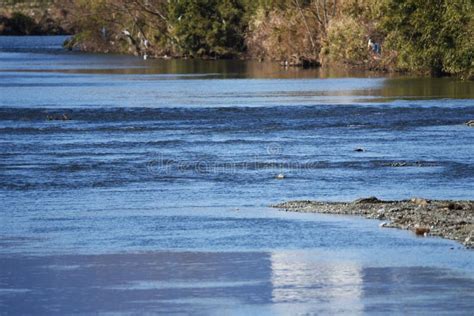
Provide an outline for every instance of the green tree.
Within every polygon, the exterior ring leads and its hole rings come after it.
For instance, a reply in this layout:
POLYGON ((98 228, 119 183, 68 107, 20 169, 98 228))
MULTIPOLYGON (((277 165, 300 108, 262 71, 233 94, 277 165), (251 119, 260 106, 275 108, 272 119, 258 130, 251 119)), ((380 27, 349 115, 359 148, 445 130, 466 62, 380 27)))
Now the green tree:
POLYGON ((474 43, 473 10, 473 0, 385 0, 383 11, 383 18, 381 26, 387 35, 385 42, 386 48, 396 52, 396 59, 397 67, 402 70, 421 72, 428 72, 434 75, 449 73, 467 76, 472 75, 474 43))
POLYGON ((245 9, 242 3, 238 0, 172 0, 169 6, 170 18, 173 25, 174 38, 176 38, 183 53, 192 56, 230 57, 244 50, 244 33, 246 26, 244 18, 245 9))

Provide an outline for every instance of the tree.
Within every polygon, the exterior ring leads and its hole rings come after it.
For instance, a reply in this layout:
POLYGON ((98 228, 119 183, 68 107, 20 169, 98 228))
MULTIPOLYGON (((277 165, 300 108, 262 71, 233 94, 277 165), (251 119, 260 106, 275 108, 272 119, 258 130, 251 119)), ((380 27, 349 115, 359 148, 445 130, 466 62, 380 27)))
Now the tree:
POLYGON ((192 56, 230 57, 244 50, 244 31, 246 27, 243 17, 245 12, 242 3, 238 0, 172 0, 169 9, 172 21, 174 35, 178 42, 184 54, 192 56))
POLYGON ((314 9, 312 11, 320 26, 321 31, 322 35, 326 35, 327 29, 332 18, 336 17, 338 6, 337 0, 313 0, 310 6, 314 9))
POLYGON ((445 73, 462 74, 469 76, 470 71, 472 75, 474 47, 473 4, 472 0, 385 0, 383 8, 384 17, 381 26, 387 35, 385 43, 387 48, 396 52, 397 56, 397 66, 403 70, 422 72, 428 72, 434 75, 440 75, 445 73))

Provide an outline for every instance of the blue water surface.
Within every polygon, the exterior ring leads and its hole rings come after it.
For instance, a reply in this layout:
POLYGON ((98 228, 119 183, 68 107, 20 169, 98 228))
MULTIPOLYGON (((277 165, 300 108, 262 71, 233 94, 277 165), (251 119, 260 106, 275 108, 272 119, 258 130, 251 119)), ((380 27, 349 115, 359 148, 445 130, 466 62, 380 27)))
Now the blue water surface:
POLYGON ((435 238, 417 238, 408 232, 378 228, 379 222, 352 217, 287 213, 268 207, 275 203, 296 199, 346 201, 373 195, 385 199, 403 199, 418 196, 436 199, 474 199, 474 130, 463 123, 474 118, 474 83, 448 78, 434 79, 324 70, 283 69, 276 64, 238 61, 146 60, 128 56, 86 54, 61 50, 64 37, 0 37, 0 309, 7 314, 45 314, 96 313, 291 314, 300 313, 403 314, 474 313, 474 253, 454 242, 435 238), (405 167, 393 167, 396 162, 405 162, 405 167), (274 178, 283 172, 285 180, 274 178))

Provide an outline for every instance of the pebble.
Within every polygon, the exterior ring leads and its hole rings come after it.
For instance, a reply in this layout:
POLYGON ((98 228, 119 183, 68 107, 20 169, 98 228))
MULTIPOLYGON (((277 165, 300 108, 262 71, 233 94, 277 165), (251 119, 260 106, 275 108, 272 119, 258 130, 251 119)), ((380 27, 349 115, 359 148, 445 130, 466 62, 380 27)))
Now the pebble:
POLYGON ((412 198, 411 201, 413 203, 420 206, 424 206, 428 205, 428 201, 426 199, 418 198, 414 197, 416 198, 412 198))

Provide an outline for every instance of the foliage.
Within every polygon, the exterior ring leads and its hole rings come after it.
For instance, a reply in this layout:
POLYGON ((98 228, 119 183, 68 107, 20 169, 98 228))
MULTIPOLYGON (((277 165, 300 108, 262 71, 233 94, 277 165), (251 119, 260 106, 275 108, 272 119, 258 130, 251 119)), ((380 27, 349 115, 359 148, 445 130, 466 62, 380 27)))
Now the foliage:
POLYGON ((327 58, 328 61, 332 63, 344 63, 354 65, 359 65, 366 61, 368 57, 366 42, 366 30, 353 18, 345 16, 332 21, 328 26, 326 44, 322 51, 323 58, 327 58))
MULTIPOLYGON (((290 61, 293 59, 303 58, 309 60, 316 60, 319 52, 319 42, 313 46, 306 28, 300 23, 301 17, 299 12, 292 10, 275 10, 267 13, 262 10, 260 10, 253 20, 246 38, 248 48, 251 55, 261 58, 266 58, 284 61, 290 61)), ((310 26, 313 30, 317 28, 315 20, 310 26)), ((307 14, 306 9, 302 14, 307 14)))
POLYGON ((387 35, 385 42, 386 48, 393 51, 397 54, 396 67, 401 70, 421 72, 428 72, 434 75, 448 73, 469 76, 469 71, 472 75, 474 47, 473 2, 469 0, 386 0, 382 8, 383 16, 381 27, 387 35))
MULTIPOLYGON (((283 61, 300 60, 320 62, 324 64, 341 63, 362 67, 435 74, 451 74, 473 78, 474 16, 473 0, 63 0, 59 1, 45 0, 54 2, 69 13, 68 19, 76 34, 71 44, 88 51, 97 51, 155 55, 225 58, 245 55, 251 57, 274 59, 283 61), (382 53, 376 56, 367 49, 368 38, 382 45, 382 53)), ((28 20, 18 20, 28 30, 28 20)))
POLYGON ((69 46, 79 46, 82 50, 105 52, 114 52, 138 54, 147 54, 152 51, 157 54, 166 54, 171 48, 172 40, 169 36, 168 23, 166 15, 167 4, 166 0, 150 0, 146 1, 138 0, 70 0, 65 6, 72 16, 72 27, 77 31, 69 46), (161 15, 160 10, 164 10, 165 15, 161 15))
POLYGON ((173 36, 176 38, 183 53, 187 55, 206 56, 215 56, 226 57, 235 55, 244 50, 244 34, 245 24, 242 18, 244 15, 244 8, 242 4, 239 0, 174 0, 170 2, 169 13, 171 22, 173 25, 173 36))

